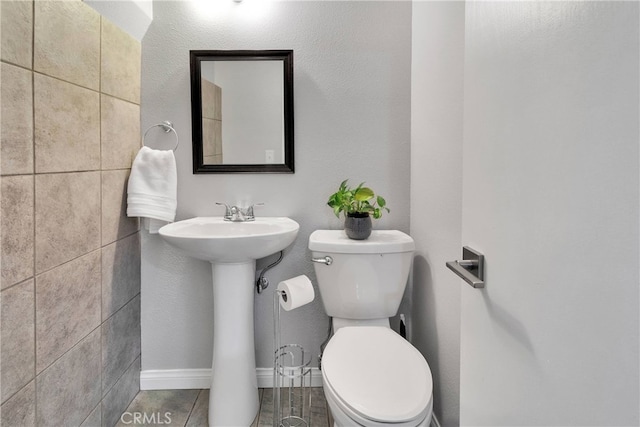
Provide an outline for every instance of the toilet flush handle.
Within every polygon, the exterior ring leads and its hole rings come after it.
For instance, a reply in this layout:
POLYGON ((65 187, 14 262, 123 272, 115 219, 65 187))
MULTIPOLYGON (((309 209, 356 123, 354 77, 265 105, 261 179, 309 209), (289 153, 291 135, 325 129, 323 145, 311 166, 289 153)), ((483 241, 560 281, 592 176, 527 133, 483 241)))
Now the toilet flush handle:
POLYGON ((333 263, 333 259, 329 256, 324 256, 326 257, 318 258, 311 258, 312 262, 318 263, 322 263, 326 265, 330 265, 333 263))

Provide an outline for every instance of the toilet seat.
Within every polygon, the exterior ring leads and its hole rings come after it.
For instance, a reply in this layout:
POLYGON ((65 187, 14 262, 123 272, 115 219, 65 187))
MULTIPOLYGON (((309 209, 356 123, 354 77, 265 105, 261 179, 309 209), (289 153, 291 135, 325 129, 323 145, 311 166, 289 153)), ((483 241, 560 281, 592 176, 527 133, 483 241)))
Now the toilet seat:
POLYGON ((327 381, 323 381, 323 385, 325 397, 334 419, 334 426, 351 427, 359 426, 374 427, 431 427, 431 422, 433 405, 431 400, 428 406, 424 412, 424 416, 421 414, 417 419, 407 422, 397 423, 377 422, 361 416, 351 410, 343 403, 340 400, 332 389, 327 381))
POLYGON ((409 343, 389 328, 375 326, 341 327, 330 340, 323 354, 322 363, 322 372, 327 394, 354 420, 364 425, 382 425, 392 423, 397 426, 418 424, 429 415, 432 407, 432 392, 433 382, 429 366, 421 354, 409 343))

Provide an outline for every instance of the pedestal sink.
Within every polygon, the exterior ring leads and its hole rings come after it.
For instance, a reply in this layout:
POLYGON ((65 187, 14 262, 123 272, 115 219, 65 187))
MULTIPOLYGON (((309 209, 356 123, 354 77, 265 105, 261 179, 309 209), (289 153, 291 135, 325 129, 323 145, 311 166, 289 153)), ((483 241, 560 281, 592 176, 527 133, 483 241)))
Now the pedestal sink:
POLYGON ((193 257, 212 262, 214 312, 212 382, 209 401, 209 426, 249 426, 253 421, 259 408, 258 391, 255 365, 253 303, 255 284, 255 260, 268 256, 286 248, 295 240, 299 229, 299 223, 285 217, 262 217, 250 222, 230 222, 216 217, 198 217, 165 225, 158 232, 167 242, 193 257))

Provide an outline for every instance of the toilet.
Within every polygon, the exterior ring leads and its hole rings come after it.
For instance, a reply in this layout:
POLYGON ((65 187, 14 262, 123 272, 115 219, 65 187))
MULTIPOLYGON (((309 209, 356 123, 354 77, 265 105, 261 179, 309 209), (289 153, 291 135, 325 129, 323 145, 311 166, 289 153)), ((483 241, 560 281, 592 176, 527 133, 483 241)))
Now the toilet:
POLYGON ((430 426, 433 404, 432 393, 433 383, 430 368, 421 353, 407 341, 390 328, 389 318, 396 315, 406 286, 415 247, 413 239, 405 233, 395 230, 374 230, 367 240, 353 240, 348 238, 343 230, 316 230, 309 238, 319 290, 326 313, 332 318, 333 334, 322 354, 321 368, 325 396, 337 427, 363 426, 380 427, 384 426, 403 427, 430 426))

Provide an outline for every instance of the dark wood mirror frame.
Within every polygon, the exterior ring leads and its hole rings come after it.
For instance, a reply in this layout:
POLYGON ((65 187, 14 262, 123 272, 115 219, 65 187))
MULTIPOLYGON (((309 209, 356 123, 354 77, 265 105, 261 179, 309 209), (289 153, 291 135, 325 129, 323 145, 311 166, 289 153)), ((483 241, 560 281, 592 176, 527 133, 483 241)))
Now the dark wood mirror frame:
POLYGON ((193 174, 208 173, 294 173, 294 131, 293 92, 293 50, 190 50, 191 87, 191 103, 193 150, 193 174), (203 157, 203 143, 201 69, 201 62, 206 61, 242 61, 283 60, 284 91, 283 96, 284 118, 284 164, 205 164, 203 157))

